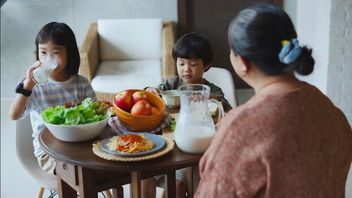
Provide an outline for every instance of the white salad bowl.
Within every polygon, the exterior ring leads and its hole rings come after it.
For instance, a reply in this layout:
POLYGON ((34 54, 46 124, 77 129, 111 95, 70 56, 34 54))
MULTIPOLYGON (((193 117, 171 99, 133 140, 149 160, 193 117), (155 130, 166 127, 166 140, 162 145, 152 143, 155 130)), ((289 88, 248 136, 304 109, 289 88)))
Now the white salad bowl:
POLYGON ((48 129, 53 135, 55 137, 60 140, 67 142, 80 142, 92 139, 99 135, 103 130, 107 123, 109 118, 109 116, 108 115, 105 119, 97 122, 85 124, 77 125, 61 125, 51 124, 44 121, 43 121, 45 125, 48 129))

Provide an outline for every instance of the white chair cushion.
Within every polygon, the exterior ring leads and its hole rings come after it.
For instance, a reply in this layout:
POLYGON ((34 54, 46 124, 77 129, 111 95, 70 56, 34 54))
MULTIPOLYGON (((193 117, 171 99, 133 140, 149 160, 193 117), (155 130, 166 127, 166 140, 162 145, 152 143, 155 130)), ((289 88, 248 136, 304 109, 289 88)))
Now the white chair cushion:
POLYGON ((221 88, 223 92, 225 97, 233 108, 236 107, 237 102, 236 101, 236 92, 233 78, 232 77, 231 72, 226 69, 217 67, 211 67, 208 71, 203 74, 203 77, 209 81, 210 82, 221 88))
POLYGON ((99 37, 100 51, 101 60, 104 61, 136 59, 134 60, 143 59, 160 59, 161 57, 162 19, 102 19, 97 21, 97 29, 99 37))
POLYGON ((162 82, 161 73, 161 63, 160 59, 154 59, 152 60, 143 60, 121 61, 105 61, 100 64, 98 68, 97 72, 95 76, 92 80, 91 84, 94 90, 95 91, 111 93, 116 93, 123 90, 130 89, 142 89, 148 86, 156 87, 162 82))

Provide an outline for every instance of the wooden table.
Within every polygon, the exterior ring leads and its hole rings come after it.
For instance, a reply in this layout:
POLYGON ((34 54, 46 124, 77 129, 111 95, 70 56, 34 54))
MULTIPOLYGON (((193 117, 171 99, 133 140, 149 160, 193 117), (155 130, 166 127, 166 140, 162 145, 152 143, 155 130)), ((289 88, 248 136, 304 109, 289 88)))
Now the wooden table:
MULTIPOLYGON (((175 187, 175 170, 187 167, 194 167, 198 165, 201 155, 188 154, 180 151, 175 144, 174 149, 165 155, 155 159, 136 162, 119 162, 106 160, 98 157, 92 151, 92 143, 96 140, 100 140, 115 135, 108 125, 101 134, 96 139, 78 143, 69 143, 58 140, 46 129, 40 134, 40 143, 45 152, 57 160, 57 165, 56 170, 58 182, 58 189, 60 197, 76 197, 77 191, 79 192, 81 198, 96 198, 98 192, 109 189, 113 189, 113 197, 123 196, 122 185, 131 183, 132 197, 137 198, 141 197, 141 180, 156 175, 164 174, 166 179, 166 193, 167 197, 175 197, 176 192, 175 187)), ((189 186, 191 197, 193 194, 193 187, 189 186)))

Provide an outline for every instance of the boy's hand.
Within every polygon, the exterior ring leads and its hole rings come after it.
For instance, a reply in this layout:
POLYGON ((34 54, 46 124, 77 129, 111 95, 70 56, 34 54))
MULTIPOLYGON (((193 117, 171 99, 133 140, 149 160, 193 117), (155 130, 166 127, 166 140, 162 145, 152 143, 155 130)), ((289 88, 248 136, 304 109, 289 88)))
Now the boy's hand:
POLYGON ((152 87, 148 87, 147 89, 146 87, 146 91, 152 92, 153 93, 157 95, 160 95, 160 91, 156 88, 152 87))
POLYGON ((38 61, 35 62, 35 63, 28 68, 26 74, 26 78, 23 83, 24 83, 24 86, 22 86, 26 89, 27 89, 31 90, 34 87, 35 83, 33 80, 32 76, 32 72, 37 68, 41 66, 41 63, 38 61))

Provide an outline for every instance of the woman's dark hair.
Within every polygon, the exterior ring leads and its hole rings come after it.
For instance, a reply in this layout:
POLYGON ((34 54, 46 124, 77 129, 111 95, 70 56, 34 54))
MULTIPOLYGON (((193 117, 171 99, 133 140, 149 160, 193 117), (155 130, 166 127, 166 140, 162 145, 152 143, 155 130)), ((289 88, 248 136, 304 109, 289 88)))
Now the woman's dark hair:
POLYGON ((274 75, 282 73, 295 71, 302 75, 308 75, 313 71, 314 65, 314 60, 311 55, 312 51, 305 46, 301 47, 301 52, 296 60, 289 64, 285 64, 280 61, 278 56, 282 48, 282 41, 286 40, 290 41, 294 38, 298 38, 293 24, 287 13, 280 8, 269 4, 258 4, 242 10, 232 21, 229 27, 228 34, 228 38, 230 46, 234 53, 242 56, 252 62, 263 72, 269 75, 274 75))
POLYGON ((203 63, 206 64, 210 64, 214 57, 214 54, 211 46, 209 41, 205 38, 194 32, 190 33, 188 33, 184 35, 176 42, 174 47, 172 51, 172 55, 175 62, 176 62, 177 58, 186 58, 184 59, 198 58, 202 59, 203 63))
POLYGON ((80 62, 80 57, 74 33, 70 27, 64 23, 51 22, 42 27, 38 33, 35 40, 36 50, 36 59, 39 60, 39 52, 38 48, 39 44, 44 44, 50 41, 57 45, 61 45, 65 47, 67 52, 67 60, 66 73, 70 75, 77 75, 79 70, 80 62))

